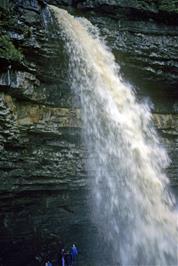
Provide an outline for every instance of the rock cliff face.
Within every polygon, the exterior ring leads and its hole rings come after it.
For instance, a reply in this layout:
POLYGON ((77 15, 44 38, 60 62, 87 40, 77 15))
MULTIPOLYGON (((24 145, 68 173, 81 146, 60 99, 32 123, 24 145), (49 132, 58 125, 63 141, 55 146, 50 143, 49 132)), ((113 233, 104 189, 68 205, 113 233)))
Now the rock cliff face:
POLYGON ((47 255, 46 250, 50 253, 53 248, 53 260, 60 248, 59 240, 66 239, 73 241, 79 238, 76 234, 79 226, 86 220, 85 207, 86 196, 84 197, 87 182, 83 165, 85 156, 83 147, 80 138, 80 123, 78 101, 72 94, 64 78, 66 74, 61 45, 55 24, 48 10, 43 8, 38 1, 13 1, 1 8, 1 45, 0 62, 1 66, 0 77, 0 172, 1 180, 0 184, 1 212, 0 216, 1 248, 0 255, 3 265, 13 265, 18 258, 17 265, 41 265, 47 255), (70 238, 70 230, 75 227, 75 234, 70 238), (83 198, 82 209, 79 203, 83 198), (45 246, 49 240, 50 247, 45 246), (70 226, 65 227, 66 223, 70 226))
MULTIPOLYGON (((67 244, 77 240, 84 254, 87 248, 90 256, 95 251, 90 251, 87 243, 92 242, 93 233, 95 229, 90 220, 87 204, 88 198, 88 182, 84 168, 86 153, 81 140, 80 105, 80 99, 71 92, 67 77, 67 56, 64 52, 64 46, 54 20, 44 2, 35 0, 0 1, 1 28, 0 49, 0 177, 0 197, 1 201, 0 226, 1 237, 0 242, 0 251, 1 265, 14 265, 14 260, 19 259, 17 265, 42 265, 47 254, 54 260, 62 239, 67 244)), ((176 52, 178 43, 177 24, 177 1, 140 1, 52 1, 48 3, 66 7, 70 5, 76 8, 70 12, 86 16, 100 28, 102 34, 106 37, 109 44, 121 66, 122 77, 129 79, 136 88, 140 97, 150 97, 154 104, 154 117, 155 123, 170 154, 172 162, 168 172, 173 184, 176 184, 177 166, 178 121, 177 109, 178 61, 176 52), (166 16, 171 13, 171 20, 166 16)), ((81 256, 81 260, 86 262, 90 258, 81 256)))
MULTIPOLYGON (((178 27, 178 18, 177 20, 178 5, 178 1, 156 0, 151 1, 139 0, 112 0, 114 1, 100 0, 93 1, 87 0, 75 0, 71 2, 77 9, 80 13, 88 16, 92 22, 100 28, 103 35, 106 36, 109 43, 115 54, 116 58, 120 63, 121 69, 128 79, 136 86, 145 88, 147 94, 163 94, 167 93, 170 96, 170 91, 177 96, 178 72, 177 57, 176 53, 177 49, 178 37, 177 31, 178 27)), ((70 3, 70 1, 51 0, 50 2, 55 4, 70 3)))

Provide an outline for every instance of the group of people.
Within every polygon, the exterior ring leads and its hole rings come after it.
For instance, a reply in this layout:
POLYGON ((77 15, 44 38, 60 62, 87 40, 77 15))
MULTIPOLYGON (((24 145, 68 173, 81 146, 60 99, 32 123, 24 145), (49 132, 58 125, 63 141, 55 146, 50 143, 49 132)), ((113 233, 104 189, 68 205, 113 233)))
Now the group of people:
MULTIPOLYGON (((61 251, 59 263, 59 266, 72 266, 76 265, 76 259, 78 255, 78 250, 75 244, 73 244, 70 251, 65 251, 64 247, 61 251)), ((45 266, 53 266, 53 264, 48 260, 45 264, 45 266)))

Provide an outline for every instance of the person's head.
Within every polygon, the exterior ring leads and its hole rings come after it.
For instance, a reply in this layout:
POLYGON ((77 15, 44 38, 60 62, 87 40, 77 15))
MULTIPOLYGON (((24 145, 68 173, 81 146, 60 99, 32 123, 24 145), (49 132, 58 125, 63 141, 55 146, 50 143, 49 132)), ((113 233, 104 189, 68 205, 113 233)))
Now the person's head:
POLYGON ((75 247, 75 244, 71 245, 74 247, 75 247))

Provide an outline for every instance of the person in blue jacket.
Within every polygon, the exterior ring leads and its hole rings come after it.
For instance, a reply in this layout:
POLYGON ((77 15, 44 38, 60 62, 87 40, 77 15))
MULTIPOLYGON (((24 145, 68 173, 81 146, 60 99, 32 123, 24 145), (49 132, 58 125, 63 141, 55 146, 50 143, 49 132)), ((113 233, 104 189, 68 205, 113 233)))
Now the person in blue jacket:
POLYGON ((62 266, 65 266, 65 257, 63 255, 61 260, 62 266))
POLYGON ((45 266, 52 266, 52 263, 48 260, 45 264, 45 266))
POLYGON ((74 262, 75 263, 77 255, 78 255, 78 251, 76 246, 74 245, 76 244, 73 244, 71 250, 72 264, 72 266, 74 262))

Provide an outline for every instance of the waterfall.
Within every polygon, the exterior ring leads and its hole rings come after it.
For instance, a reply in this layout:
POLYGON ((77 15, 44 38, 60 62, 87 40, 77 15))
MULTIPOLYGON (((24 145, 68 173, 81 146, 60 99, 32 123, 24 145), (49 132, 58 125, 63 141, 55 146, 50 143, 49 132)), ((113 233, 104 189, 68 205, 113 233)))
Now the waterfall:
POLYGON ((69 75, 71 86, 81 98, 81 113, 85 143, 90 156, 86 166, 91 179, 92 193, 93 217, 106 243, 110 245, 109 256, 112 256, 110 265, 137 266, 173 266, 177 265, 178 224, 177 215, 174 209, 174 203, 167 189, 168 181, 164 169, 169 165, 169 159, 166 152, 162 146, 152 124, 151 112, 148 105, 138 102, 131 87, 123 82, 119 72, 119 68, 112 53, 99 35, 97 30, 87 19, 75 18, 66 11, 50 6, 58 22, 69 58, 69 75))

